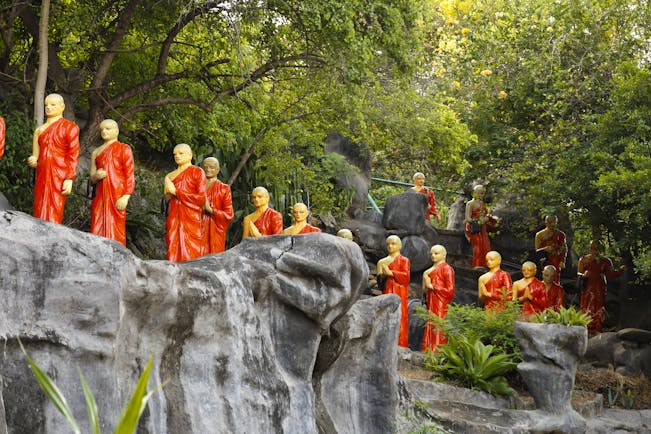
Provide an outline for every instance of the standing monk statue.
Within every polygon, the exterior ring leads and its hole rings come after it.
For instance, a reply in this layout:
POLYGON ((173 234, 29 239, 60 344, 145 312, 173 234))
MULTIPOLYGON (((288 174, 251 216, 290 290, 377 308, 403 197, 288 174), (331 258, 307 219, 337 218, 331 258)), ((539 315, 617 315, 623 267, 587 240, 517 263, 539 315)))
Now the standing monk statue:
POLYGON ((522 270, 523 278, 513 283, 512 290, 515 298, 519 300, 522 304, 522 316, 529 317, 546 309, 548 305, 546 288, 544 283, 539 280, 535 277, 537 268, 534 262, 528 261, 522 264, 522 270))
POLYGON ((114 120, 106 119, 100 123, 100 132, 103 144, 94 150, 91 155, 90 179, 93 184, 97 185, 97 190, 91 205, 91 233, 115 240, 126 246, 126 207, 135 187, 134 166, 134 161, 131 148, 127 145, 118 141, 119 130, 118 125, 114 120))
POLYGON ((485 258, 489 271, 480 276, 478 280, 478 293, 480 301, 484 303, 484 308, 486 311, 491 310, 495 311, 504 310, 505 302, 515 299, 512 290, 512 281, 509 273, 501 270, 501 255, 495 251, 491 251, 487 253, 485 258))
POLYGON ((201 168, 191 164, 192 158, 192 151, 188 144, 178 144, 173 151, 174 159, 178 168, 166 175, 164 181, 164 191, 166 199, 169 203, 169 212, 166 223, 167 259, 174 262, 186 261, 203 255, 204 249, 201 227, 201 214, 206 202, 206 193, 205 189, 206 179, 204 172, 201 168))
POLYGON ((217 177, 220 171, 220 165, 218 160, 213 157, 206 157, 203 162, 203 168, 206 175, 206 192, 207 200, 203 209, 202 220, 202 229, 204 245, 204 254, 219 253, 225 251, 226 235, 227 228, 234 216, 234 212, 232 204, 232 196, 230 186, 218 180, 217 177))
POLYGON ((62 223, 64 207, 67 196, 71 194, 73 182, 76 176, 79 148, 79 127, 73 122, 62 118, 65 106, 62 96, 57 94, 50 94, 45 99, 45 113, 47 118, 46 122, 35 130, 33 138, 32 155, 27 159, 28 165, 36 170, 36 179, 34 187, 34 199, 33 212, 35 217, 57 223, 62 223))
POLYGON ((269 207, 270 196, 266 188, 262 187, 257 187, 252 191, 251 198, 252 202, 256 209, 254 212, 246 216, 243 221, 243 233, 242 238, 257 237, 269 235, 282 234, 283 229, 282 226, 283 224, 282 215, 269 207))
POLYGON ((610 258, 602 256, 604 247, 601 241, 592 240, 589 247, 590 253, 580 258, 577 273, 579 277, 585 279, 585 288, 580 295, 580 309, 591 317, 592 321, 588 325, 588 331, 591 332, 601 333, 602 329, 604 304, 607 287, 607 278, 615 278, 621 275, 625 269, 624 265, 614 271, 612 262, 610 258))
MULTIPOLYGON (((455 274, 453 269, 446 261, 447 250, 441 245, 434 245, 430 250, 433 266, 423 273, 422 289, 426 294, 428 311, 441 318, 445 318, 448 310, 448 306, 454 295, 454 286, 455 274)), ((447 343, 447 339, 434 323, 427 322, 423 338, 422 351, 429 349, 433 351, 437 351, 437 345, 447 343)))
POLYGON ((5 123, 4 119, 0 116, 0 160, 3 157, 5 149, 5 132, 6 130, 5 123))
POLYGON ((553 265, 557 269, 557 274, 554 281, 560 284, 560 276, 562 269, 564 269, 568 250, 567 246, 565 233, 557 229, 558 221, 557 216, 551 215, 545 216, 545 222, 546 228, 536 233, 535 238, 535 248, 537 253, 544 253, 546 257, 541 266, 553 265))
POLYGON ((426 221, 429 221, 431 216, 435 217, 437 221, 441 220, 437 210, 434 192, 426 187, 425 186, 425 178, 424 174, 420 172, 416 172, 413 176, 413 181, 414 185, 411 189, 415 191, 426 195, 428 199, 428 208, 426 214, 426 221))
POLYGON ((399 237, 395 235, 390 235, 386 240, 387 249, 389 254, 388 256, 379 260, 376 268, 378 277, 382 276, 386 278, 386 285, 383 294, 395 294, 399 296, 401 300, 401 313, 400 328, 398 340, 398 345, 402 347, 408 348, 408 287, 410 280, 410 263, 409 259, 401 255, 400 251, 402 243, 399 237))
POLYGON ((465 233, 472 246, 473 251, 472 268, 483 267, 487 267, 486 260, 486 255, 490 250, 490 241, 487 230, 487 224, 493 217, 489 214, 489 210, 483 200, 486 190, 482 185, 478 185, 473 188, 473 199, 468 202, 465 209, 465 233))
POLYGON ((547 307, 557 311, 562 307, 564 307, 564 288, 554 281, 557 271, 553 265, 546 265, 542 272, 542 279, 546 289, 547 307))
POLYGON ((304 203, 296 203, 292 208, 292 215, 294 219, 294 224, 291 226, 283 230, 283 234, 293 235, 311 233, 317 232, 321 232, 320 229, 307 223, 307 219, 309 215, 309 211, 307 207, 304 203))

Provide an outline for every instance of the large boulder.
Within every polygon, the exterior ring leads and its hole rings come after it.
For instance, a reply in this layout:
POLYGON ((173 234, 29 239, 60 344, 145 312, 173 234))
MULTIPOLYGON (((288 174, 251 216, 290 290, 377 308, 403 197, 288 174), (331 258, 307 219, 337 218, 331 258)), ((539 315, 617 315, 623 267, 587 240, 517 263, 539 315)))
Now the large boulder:
POLYGON ((389 230, 397 230, 402 232, 401 236, 403 235, 421 235, 426 224, 425 217, 428 204, 427 196, 409 189, 406 192, 387 198, 384 209, 382 225, 389 230))
MULTIPOLYGON (((177 264, 164 261, 141 261, 116 242, 32 218, 19 212, 0 212, 0 294, 3 308, 0 317, 0 333, 7 341, 0 362, 7 425, 11 433, 35 432, 50 433, 69 432, 66 423, 40 391, 16 342, 20 337, 32 357, 51 375, 65 394, 76 418, 83 424, 87 416, 75 366, 79 366, 97 397, 103 430, 109 432, 148 358, 153 357, 152 384, 168 382, 149 402, 138 432, 152 433, 317 432, 312 376, 322 335, 328 334, 333 323, 348 311, 367 282, 367 267, 362 253, 354 243, 326 234, 266 237, 248 240, 224 253, 177 264)), ((378 407, 375 399, 359 417, 373 420, 387 410, 387 402, 378 407)), ((351 360, 365 360, 374 354, 347 355, 351 360)), ((391 351, 396 339, 390 339, 383 351, 391 351)), ((376 374, 391 378, 377 366, 376 374)), ((385 341, 378 340, 373 351, 385 341)))

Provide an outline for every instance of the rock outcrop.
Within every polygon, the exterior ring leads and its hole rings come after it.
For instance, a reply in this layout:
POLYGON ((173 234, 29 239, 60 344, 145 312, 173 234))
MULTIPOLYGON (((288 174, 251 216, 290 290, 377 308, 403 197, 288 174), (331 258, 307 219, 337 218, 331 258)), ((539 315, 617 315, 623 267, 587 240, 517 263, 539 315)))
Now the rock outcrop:
MULTIPOLYGON (((395 413, 395 359, 398 312, 395 296, 365 302, 350 310, 367 281, 367 266, 361 251, 354 243, 326 234, 269 237, 246 241, 229 251, 179 264, 162 261, 141 261, 116 242, 12 212, 0 212, 0 297, 2 301, 0 332, 7 342, 0 363, 7 425, 10 433, 67 433, 66 423, 40 391, 16 343, 20 337, 32 357, 55 379, 80 422, 87 417, 75 364, 80 368, 97 398, 103 431, 110 430, 149 356, 154 357, 151 385, 168 382, 151 400, 140 423, 139 433, 207 433, 256 432, 316 433, 319 426, 342 426, 341 433, 354 426, 383 426, 395 413), (339 354, 317 370, 319 412, 315 410, 313 373, 323 335, 345 336, 339 354), (341 406, 335 398, 343 386, 357 403, 341 406), (354 364, 361 360, 373 361, 372 376, 354 364), (388 357, 384 366, 377 357, 388 357), (375 390, 367 401, 366 390, 375 390)), ((328 358, 328 348, 322 349, 318 359, 328 358)))

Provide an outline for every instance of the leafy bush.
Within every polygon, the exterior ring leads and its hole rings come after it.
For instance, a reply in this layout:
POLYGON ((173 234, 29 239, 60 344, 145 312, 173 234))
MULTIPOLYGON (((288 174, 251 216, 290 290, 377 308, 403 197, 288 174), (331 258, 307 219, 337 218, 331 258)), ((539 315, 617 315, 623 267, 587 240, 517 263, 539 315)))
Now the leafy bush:
POLYGON ((493 311, 486 312, 481 308, 469 305, 450 304, 446 318, 442 320, 424 309, 419 309, 419 315, 425 319, 438 325, 448 337, 465 336, 470 339, 478 339, 485 345, 492 345, 498 353, 510 354, 516 362, 522 361, 521 352, 514 334, 514 323, 521 313, 521 305, 516 302, 510 301, 505 303, 505 309, 497 312, 493 311))
POLYGON ((569 326, 581 326, 585 327, 592 321, 591 317, 582 311, 578 311, 572 306, 569 308, 562 307, 557 311, 550 308, 535 315, 531 322, 542 323, 559 324, 569 326))
POLYGON ((501 353, 492 355, 495 347, 491 345, 485 345, 476 337, 468 338, 464 336, 449 336, 447 344, 438 346, 438 354, 433 357, 430 351, 424 361, 426 368, 436 371, 446 378, 459 381, 466 387, 482 390, 495 395, 511 396, 513 392, 510 388, 504 374, 514 369, 516 365, 509 354, 501 353))

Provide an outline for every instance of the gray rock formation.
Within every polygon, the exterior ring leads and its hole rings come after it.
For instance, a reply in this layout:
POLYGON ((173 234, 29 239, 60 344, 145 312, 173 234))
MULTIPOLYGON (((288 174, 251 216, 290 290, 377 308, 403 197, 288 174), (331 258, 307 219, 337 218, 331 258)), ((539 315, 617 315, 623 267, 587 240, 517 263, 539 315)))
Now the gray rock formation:
POLYGON ((549 415, 541 418, 537 428, 547 429, 547 424, 559 424, 562 428, 562 432, 571 433, 580 433, 585 432, 585 420, 576 412, 572 409, 570 401, 578 362, 585 352, 587 347, 587 328, 578 326, 568 327, 562 325, 516 322, 514 332, 522 353, 523 361, 517 367, 534 399, 537 409, 542 413, 549 415))
POLYGON ((612 366, 618 374, 631 376, 644 374, 647 378, 651 378, 651 331, 632 328, 627 328, 614 332, 604 332, 589 339, 586 353, 582 361, 597 367, 605 367, 612 366))
POLYGON ((384 209, 382 224, 387 230, 397 230, 396 235, 402 236, 409 235, 420 235, 423 231, 426 223, 425 216, 428 205, 427 196, 409 189, 406 192, 387 198, 384 209))
POLYGON ((14 209, 5 196, 0 191, 0 211, 11 210, 13 210, 14 209))
POLYGON ((385 295, 358 301, 340 320, 333 324, 330 337, 325 337, 319 350, 313 380, 316 397, 318 417, 317 421, 320 433, 366 433, 371 434, 393 432, 398 398, 397 383, 397 342, 399 326, 400 298, 394 295, 385 295), (360 353, 367 355, 361 364, 359 357, 360 353))
POLYGON ((167 381, 167 385, 153 396, 142 419, 139 432, 162 433, 206 433, 261 432, 316 433, 322 419, 336 425, 347 418, 370 426, 390 413, 391 401, 378 402, 378 393, 393 390, 395 361, 383 366, 376 361, 381 347, 383 357, 395 350, 395 301, 377 301, 353 311, 349 316, 376 316, 386 319, 388 338, 381 330, 362 321, 355 327, 350 319, 332 329, 355 339, 328 368, 319 370, 320 401, 327 414, 315 415, 312 377, 322 336, 328 334, 332 324, 349 310, 367 281, 367 267, 362 253, 354 243, 326 234, 269 237, 246 241, 227 252, 180 264, 163 261, 142 261, 113 241, 35 219, 18 212, 0 212, 0 298, 2 302, 0 333, 7 340, 0 364, 7 424, 10 433, 68 433, 66 423, 40 391, 15 341, 20 336, 31 356, 55 379, 82 425, 87 417, 75 365, 79 366, 97 397, 103 432, 111 429, 149 356, 155 361, 150 386, 167 381), (333 405, 340 386, 334 378, 355 386, 362 401, 366 390, 375 390, 372 401, 333 405), (362 375, 362 369, 353 367, 355 360, 374 360, 374 376, 362 375), (339 372, 338 363, 345 365, 348 372, 339 372), (356 356, 354 351, 373 351, 356 356))

